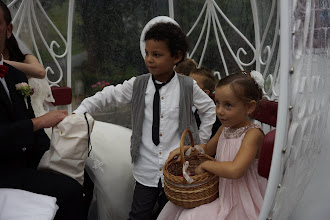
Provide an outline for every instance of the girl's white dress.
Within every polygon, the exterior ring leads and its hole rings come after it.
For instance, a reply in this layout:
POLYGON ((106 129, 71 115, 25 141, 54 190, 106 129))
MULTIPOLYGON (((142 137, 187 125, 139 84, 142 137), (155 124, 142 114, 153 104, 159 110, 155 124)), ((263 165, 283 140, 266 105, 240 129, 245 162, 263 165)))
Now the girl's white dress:
MULTIPOLYGON (((175 219, 184 220, 193 219, 197 220, 201 219, 214 220, 257 220, 262 206, 264 195, 266 189, 267 181, 266 179, 258 175, 257 168, 258 160, 255 159, 243 177, 236 179, 231 179, 219 178, 219 198, 212 202, 192 209, 185 209, 168 202, 158 217, 158 220, 177 220, 175 219)), ((248 126, 236 129, 228 128, 224 128, 219 138, 216 155, 216 161, 233 161, 241 145, 243 139, 247 131, 253 128, 260 128, 259 125, 252 124, 248 126)))

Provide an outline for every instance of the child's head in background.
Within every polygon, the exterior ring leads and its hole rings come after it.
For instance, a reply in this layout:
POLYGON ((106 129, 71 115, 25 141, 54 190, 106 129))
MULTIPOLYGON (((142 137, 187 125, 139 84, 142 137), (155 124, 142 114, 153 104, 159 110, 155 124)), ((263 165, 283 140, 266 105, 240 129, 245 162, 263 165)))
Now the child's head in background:
POLYGON ((204 92, 210 96, 210 95, 214 93, 215 90, 216 80, 215 76, 213 75, 211 71, 205 68, 201 67, 202 68, 198 68, 192 71, 191 72, 189 75, 191 77, 196 81, 199 86, 204 92))
POLYGON ((198 66, 196 62, 193 59, 189 58, 185 58, 184 60, 177 65, 176 66, 174 69, 176 72, 181 74, 189 76, 189 75, 191 72, 196 70, 198 66))

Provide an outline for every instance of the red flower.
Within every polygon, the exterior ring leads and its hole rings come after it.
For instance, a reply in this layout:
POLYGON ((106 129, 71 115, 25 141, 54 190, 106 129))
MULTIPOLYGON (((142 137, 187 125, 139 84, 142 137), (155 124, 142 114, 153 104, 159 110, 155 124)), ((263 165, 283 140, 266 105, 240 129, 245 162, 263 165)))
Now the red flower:
POLYGON ((0 76, 1 78, 5 77, 8 73, 9 68, 8 67, 4 65, 0 65, 0 76))

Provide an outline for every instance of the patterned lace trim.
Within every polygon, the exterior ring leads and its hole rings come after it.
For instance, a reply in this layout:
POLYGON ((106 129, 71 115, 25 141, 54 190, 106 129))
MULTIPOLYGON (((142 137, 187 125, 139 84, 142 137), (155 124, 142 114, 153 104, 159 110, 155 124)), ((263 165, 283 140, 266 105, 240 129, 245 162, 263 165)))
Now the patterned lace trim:
POLYGON ((93 164, 92 168, 96 170, 100 170, 103 174, 104 173, 103 164, 104 166, 103 162, 102 162, 96 158, 94 154, 91 153, 89 157, 93 162, 93 164))
POLYGON ((227 139, 232 139, 239 138, 242 134, 246 133, 249 129, 256 128, 260 128, 260 126, 256 124, 250 124, 250 125, 243 127, 237 128, 225 127, 223 128, 224 136, 227 139))

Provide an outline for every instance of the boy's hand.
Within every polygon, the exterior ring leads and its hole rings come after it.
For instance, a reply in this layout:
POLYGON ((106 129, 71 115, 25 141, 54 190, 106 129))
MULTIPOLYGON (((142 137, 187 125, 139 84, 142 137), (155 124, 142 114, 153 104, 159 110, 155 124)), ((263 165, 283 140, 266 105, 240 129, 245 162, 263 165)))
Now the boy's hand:
MULTIPOLYGON (((166 162, 164 163, 166 163, 174 159, 177 161, 175 162, 177 162, 181 161, 180 148, 179 146, 178 148, 177 148, 169 153, 169 156, 166 162)), ((184 152, 185 152, 192 146, 188 145, 185 145, 184 148, 184 152)))
POLYGON ((165 164, 174 159, 176 159, 176 163, 177 162, 181 160, 180 152, 180 148, 181 147, 177 148, 169 153, 169 156, 166 162, 165 163, 165 164))

